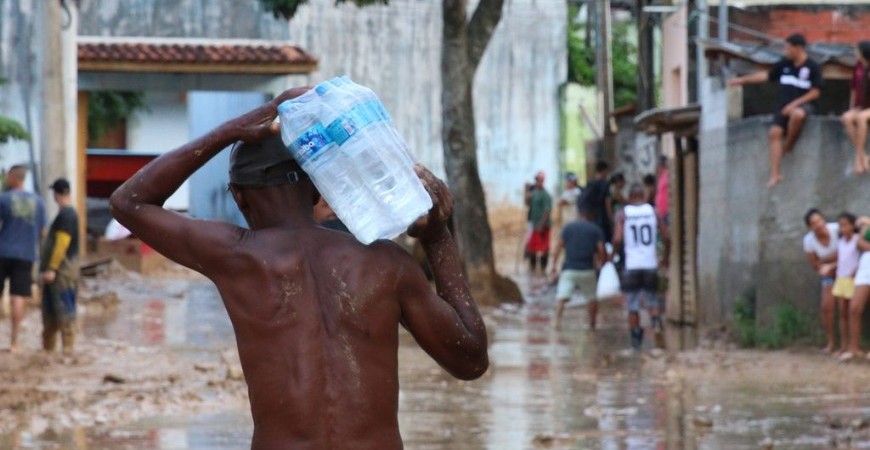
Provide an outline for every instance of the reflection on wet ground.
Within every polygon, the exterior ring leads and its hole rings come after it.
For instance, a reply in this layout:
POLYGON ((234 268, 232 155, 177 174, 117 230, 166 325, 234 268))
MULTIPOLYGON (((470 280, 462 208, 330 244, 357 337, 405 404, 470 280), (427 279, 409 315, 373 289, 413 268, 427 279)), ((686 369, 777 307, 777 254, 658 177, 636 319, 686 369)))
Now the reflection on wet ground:
MULTIPOLYGON (((870 439, 864 434, 845 435, 852 426, 846 423, 837 431, 823 417, 867 417, 870 413, 870 391, 850 392, 798 383, 760 389, 750 382, 689 388, 645 367, 643 358, 662 357, 626 352, 628 341, 622 308, 612 304, 603 306, 599 331, 585 330, 585 313, 581 308, 568 309, 562 331, 555 331, 551 324, 551 301, 544 294, 538 303, 492 311, 488 320, 491 330, 491 369, 482 379, 472 382, 456 381, 446 374, 404 333, 399 353, 401 378, 400 423, 407 448, 412 449, 696 449, 756 449, 767 442, 778 448, 802 449, 825 448, 849 440, 852 448, 870 448, 870 439)), ((177 296, 159 297, 148 292, 124 293, 122 306, 108 316, 88 317, 83 326, 86 338, 121 339, 137 345, 166 346, 189 358, 218 358, 221 350, 234 344, 232 329, 216 291, 210 284, 197 282, 177 296)), ((161 417, 118 427, 100 427, 34 435, 24 432, 0 437, 0 449, 237 449, 249 446, 252 424, 247 409, 212 415, 161 417)), ((672 333, 669 342, 688 339, 684 336, 672 333)))

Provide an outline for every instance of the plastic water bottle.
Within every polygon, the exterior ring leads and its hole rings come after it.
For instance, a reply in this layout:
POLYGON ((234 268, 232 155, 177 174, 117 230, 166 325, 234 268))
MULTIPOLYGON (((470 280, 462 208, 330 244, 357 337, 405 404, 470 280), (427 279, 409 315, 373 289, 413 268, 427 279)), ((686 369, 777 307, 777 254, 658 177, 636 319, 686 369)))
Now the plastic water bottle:
POLYGON ((372 120, 369 126, 364 129, 379 145, 375 148, 382 165, 395 168, 396 186, 397 196, 390 192, 377 192, 395 214, 394 220, 400 223, 403 231, 408 225, 431 208, 431 199, 414 172, 414 162, 407 150, 407 145, 395 129, 389 116, 379 99, 371 90, 353 82, 346 75, 335 80, 335 84, 353 97, 355 106, 362 109, 372 120))
POLYGON ((372 91, 353 82, 346 76, 318 84, 314 90, 283 103, 278 107, 283 141, 341 220, 360 241, 367 244, 377 239, 394 238, 432 207, 432 201, 413 169, 413 161, 402 138, 395 129, 383 105, 372 91))
POLYGON ((278 106, 282 138, 301 167, 308 173, 318 190, 345 224, 354 224, 352 232, 362 240, 372 241, 378 237, 372 218, 359 215, 362 206, 373 201, 359 198, 367 193, 357 188, 358 182, 354 182, 355 174, 338 147, 332 140, 319 120, 320 105, 316 94, 312 91, 278 106))
POLYGON ((314 89, 322 97, 321 116, 321 123, 327 123, 327 131, 335 142, 340 145, 341 151, 362 181, 362 188, 367 188, 376 199, 377 211, 383 211, 379 221, 378 234, 382 236, 394 236, 400 234, 407 225, 402 225, 399 220, 404 218, 391 212, 404 207, 404 200, 401 196, 401 192, 396 165, 389 161, 385 147, 388 143, 377 140, 371 128, 375 118, 359 105, 355 105, 354 98, 348 91, 329 83, 323 83, 314 89))

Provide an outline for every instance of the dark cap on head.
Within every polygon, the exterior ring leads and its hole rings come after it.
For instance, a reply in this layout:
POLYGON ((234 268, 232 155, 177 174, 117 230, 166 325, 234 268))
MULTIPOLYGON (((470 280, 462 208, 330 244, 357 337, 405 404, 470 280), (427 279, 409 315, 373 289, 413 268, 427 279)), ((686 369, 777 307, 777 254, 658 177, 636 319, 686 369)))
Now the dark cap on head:
POLYGON ((805 47, 807 44, 806 38, 800 33, 795 33, 786 38, 786 42, 794 46, 805 47))
POLYGON ((64 178, 57 178, 49 187, 49 188, 59 194, 65 194, 69 193, 71 188, 69 181, 64 178))
POLYGON ((255 143, 239 142, 234 145, 230 157, 230 164, 229 177, 232 184, 251 187, 266 187, 295 183, 307 176, 292 156, 290 152, 283 143, 280 137, 276 135, 255 143))

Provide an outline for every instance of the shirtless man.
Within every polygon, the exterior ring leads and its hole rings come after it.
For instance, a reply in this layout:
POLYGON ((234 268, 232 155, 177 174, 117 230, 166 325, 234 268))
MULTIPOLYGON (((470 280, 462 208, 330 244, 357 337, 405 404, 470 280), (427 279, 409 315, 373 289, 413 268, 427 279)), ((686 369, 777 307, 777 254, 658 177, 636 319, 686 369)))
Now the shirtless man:
POLYGON ((454 377, 468 380, 480 377, 488 368, 486 329, 462 273, 460 256, 446 225, 454 199, 444 184, 423 167, 416 168, 435 205, 428 215, 409 228, 409 235, 419 238, 434 272, 437 295, 411 256, 388 240, 364 246, 351 235, 319 227, 312 218, 312 209, 320 195, 280 142, 274 120, 278 103, 305 93, 305 89, 291 89, 270 102, 224 124, 205 135, 154 160, 112 194, 112 214, 136 236, 176 262, 203 273, 216 284, 233 325, 249 393, 254 426, 252 449, 401 449, 403 445, 398 426, 398 325, 403 324, 426 352, 454 377), (193 219, 162 208, 164 201, 193 173, 223 149, 234 144, 230 173, 230 190, 251 229, 220 222, 193 219))

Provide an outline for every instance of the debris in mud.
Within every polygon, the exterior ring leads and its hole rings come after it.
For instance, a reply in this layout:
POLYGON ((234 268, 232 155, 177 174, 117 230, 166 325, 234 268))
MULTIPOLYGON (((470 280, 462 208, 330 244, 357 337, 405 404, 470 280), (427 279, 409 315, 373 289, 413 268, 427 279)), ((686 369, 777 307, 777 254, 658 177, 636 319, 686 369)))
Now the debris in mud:
POLYGON ((103 378, 103 383, 108 383, 121 384, 126 383, 127 380, 123 377, 118 375, 112 374, 106 374, 103 378))
POLYGON ((547 435, 536 435, 532 441, 533 445, 538 446, 545 446, 547 447, 552 446, 555 440, 553 436, 547 435))
POLYGON ((698 414, 693 416, 692 422, 695 427, 702 428, 709 428, 713 427, 713 420, 709 416, 698 414))
POLYGON ((774 447, 774 440, 769 437, 764 438, 759 444, 760 448, 764 450, 772 450, 774 447))

